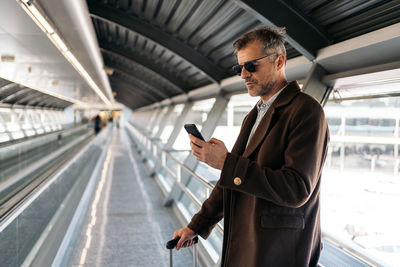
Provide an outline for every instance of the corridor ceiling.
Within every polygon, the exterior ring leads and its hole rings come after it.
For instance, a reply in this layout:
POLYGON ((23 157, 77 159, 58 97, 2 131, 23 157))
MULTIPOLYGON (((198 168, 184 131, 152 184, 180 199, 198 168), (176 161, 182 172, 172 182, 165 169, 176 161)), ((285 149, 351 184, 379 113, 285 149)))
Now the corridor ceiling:
MULTIPOLYGON (((376 0, 293 0, 245 1, 211 0, 88 0, 87 2, 105 65, 113 74, 109 76, 111 85, 116 94, 116 99, 130 108, 134 109, 185 93, 206 85, 220 83, 223 79, 235 75, 230 68, 237 62, 232 50, 232 43, 244 33, 264 25, 286 26, 288 35, 287 48, 289 60, 301 57, 311 63, 316 60, 321 49, 335 44, 400 22, 400 1, 376 0)), ((389 60, 400 60, 399 55, 394 55, 389 60)), ((380 55, 368 55, 373 58, 380 55)))
POLYGON ((21 85, 4 79, 0 78, 0 107, 2 103, 7 106, 18 106, 39 107, 49 109, 49 108, 61 110, 73 104, 73 103, 51 95, 43 93, 39 91, 21 85))

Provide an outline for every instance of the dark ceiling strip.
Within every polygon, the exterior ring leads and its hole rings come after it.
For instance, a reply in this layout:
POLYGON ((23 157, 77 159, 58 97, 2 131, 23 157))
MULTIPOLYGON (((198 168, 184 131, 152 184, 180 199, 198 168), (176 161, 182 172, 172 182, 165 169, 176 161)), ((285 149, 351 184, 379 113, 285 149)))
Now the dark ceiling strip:
POLYGON ((1 88, 0 86, 0 97, 3 91, 4 92, 8 90, 12 90, 18 87, 19 85, 15 83, 14 83, 11 82, 7 84, 2 86, 1 88))
POLYGON ((144 16, 146 8, 147 0, 142 0, 143 2, 141 10, 141 14, 144 16))
POLYGON ((158 0, 158 2, 152 17, 153 22, 154 21, 158 15, 159 11, 160 11, 163 0, 158 0))
POLYGON ((38 91, 34 92, 31 92, 33 93, 15 102, 15 104, 19 104, 24 105, 24 103, 28 100, 36 97, 39 96, 43 95, 44 94, 38 91))
POLYGON ((175 31, 175 33, 179 33, 179 32, 184 25, 186 24, 190 17, 191 18, 193 14, 196 10, 197 10, 200 5, 202 0, 196 0, 195 4, 193 5, 191 9, 187 14, 175 31))
POLYGON ((176 1, 167 19, 164 23, 165 27, 166 29, 166 27, 170 22, 172 18, 175 14, 181 2, 181 0, 176 0, 176 1))
MULTIPOLYGON (((249 31, 249 30, 254 28, 255 27, 260 24, 259 21, 256 21, 243 30, 239 32, 230 38, 231 39, 226 40, 217 46, 207 52, 206 56, 208 57, 211 54, 216 50, 228 44, 232 45, 234 41, 235 41, 245 33, 249 31)), ((219 63, 221 60, 218 61, 218 62, 219 63)), ((232 50, 233 52, 233 49, 232 50)))
POLYGON ((190 47, 169 34, 142 20, 133 16, 128 15, 122 11, 113 8, 103 4, 89 2, 89 8, 92 16, 120 25, 156 42, 168 49, 174 53, 180 56, 199 69, 213 82, 219 83, 223 78, 227 77, 227 73, 222 69, 214 64, 196 50, 190 47))
POLYGON ((115 98, 116 98, 116 100, 133 109, 134 106, 135 108, 139 105, 143 104, 144 105, 148 105, 152 103, 153 102, 148 102, 147 100, 143 99, 140 97, 134 97, 130 94, 127 93, 123 91, 119 92, 116 92, 117 94, 115 98))
POLYGON ((160 100, 170 97, 166 93, 159 90, 148 83, 131 75, 130 74, 118 69, 115 69, 117 75, 114 75, 110 77, 116 80, 122 80, 120 79, 127 81, 127 83, 133 83, 138 86, 134 86, 140 89, 143 90, 156 99, 160 100), (125 78, 122 76, 125 76, 129 78, 125 78))
POLYGON ((46 100, 46 101, 42 106, 42 107, 49 108, 53 108, 57 107, 58 100, 54 98, 50 98, 52 99, 46 100))
POLYGON ((34 106, 38 103, 43 99, 47 97, 49 95, 43 94, 42 96, 32 99, 29 101, 28 101, 26 105, 29 105, 34 106))
POLYGON ((44 95, 46 96, 42 98, 41 101, 40 101, 36 103, 35 102, 35 106, 43 106, 48 100, 53 98, 53 96, 49 95, 44 95))
MULTIPOLYGON (((123 88, 128 88, 132 93, 136 93, 141 95, 146 98, 152 102, 157 102, 163 100, 164 98, 157 96, 157 97, 153 94, 149 93, 151 92, 146 91, 146 89, 139 86, 135 86, 131 83, 128 81, 111 77, 110 80, 113 85, 117 86, 123 86, 123 88)), ((114 86, 113 87, 114 90, 114 86)))
POLYGON ((221 31, 225 28, 236 18, 240 17, 244 12, 243 10, 239 9, 229 17, 229 19, 223 24, 219 25, 217 29, 211 34, 202 40, 197 46, 199 48, 201 48, 204 44, 215 36, 221 31))
POLYGON ((142 103, 138 103, 138 101, 134 101, 133 103, 131 102, 126 101, 126 97, 124 98, 116 98, 117 101, 130 108, 133 110, 134 110, 147 105, 148 104, 142 103))
POLYGON ((129 10, 131 9, 133 0, 127 0, 127 4, 126 9, 129 10))
POLYGON ((132 89, 132 86, 126 83, 119 81, 115 82, 113 82, 111 83, 115 85, 115 92, 120 95, 122 95, 129 96, 128 100, 140 98, 146 101, 147 103, 148 104, 158 102, 157 100, 154 100, 147 95, 141 93, 137 91, 135 93, 132 89))
POLYGON ((7 98, 2 99, 1 102, 6 102, 4 103, 11 101, 20 95, 25 93, 31 90, 32 89, 26 88, 19 90, 15 92, 14 92, 6 97, 7 98))
POLYGON ((140 103, 144 101, 146 105, 154 103, 154 101, 153 101, 146 96, 133 92, 130 90, 124 89, 124 87, 122 86, 117 88, 115 92, 117 93, 116 97, 121 97, 122 95, 124 99, 130 101, 135 100, 140 103))
POLYGON ((72 103, 62 100, 63 99, 57 99, 59 98, 54 97, 49 104, 46 105, 53 107, 54 108, 60 109, 64 109, 67 106, 72 105, 72 103))
POLYGON ((185 83, 184 83, 179 79, 173 75, 169 73, 163 68, 162 68, 160 64, 156 64, 142 55, 129 51, 125 49, 122 49, 114 45, 106 43, 100 43, 100 48, 110 53, 118 55, 132 61, 136 62, 141 65, 157 73, 164 78, 168 80, 176 86, 182 90, 182 92, 188 92, 191 88, 185 83))
POLYGON ((265 1, 249 0, 234 0, 238 5, 267 25, 285 26, 288 32, 287 39, 288 43, 307 58, 310 60, 314 60, 318 50, 325 47, 331 43, 326 34, 325 34, 292 7, 284 1, 276 0, 265 1))
MULTIPOLYGON (((182 93, 182 91, 174 85, 167 80, 163 78, 158 75, 157 79, 158 78, 162 80, 162 82, 155 82, 155 79, 145 79, 142 74, 135 71, 133 71, 128 67, 127 67, 123 64, 114 63, 114 62, 105 58, 104 62, 106 66, 111 68, 126 75, 128 75, 136 78, 147 84, 151 87, 155 89, 157 88, 161 89, 167 93, 182 93), (171 87, 175 90, 172 90, 168 87, 171 87)), ((152 77, 155 78, 157 77, 152 77)))
POLYGON ((7 84, 12 84, 12 82, 4 79, 0 78, 0 89, 4 86, 9 85, 7 84))
POLYGON ((203 28, 207 23, 208 22, 216 16, 220 10, 227 2, 226 0, 221 0, 213 11, 214 12, 210 12, 210 14, 204 18, 202 22, 198 25, 196 29, 193 30, 191 34, 187 37, 186 42, 189 42, 191 38, 203 28))

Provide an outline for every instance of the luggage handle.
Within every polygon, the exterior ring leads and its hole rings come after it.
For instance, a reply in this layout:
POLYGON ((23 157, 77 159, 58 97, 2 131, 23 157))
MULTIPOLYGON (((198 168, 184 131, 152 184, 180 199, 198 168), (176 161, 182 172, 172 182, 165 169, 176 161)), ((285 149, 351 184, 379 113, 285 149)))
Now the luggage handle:
MULTIPOLYGON (((171 240, 166 243, 166 247, 167 249, 171 249, 175 248, 175 247, 180 239, 180 236, 179 236, 176 238, 171 240)), ((197 236, 193 238, 194 244, 197 244, 198 242, 198 238, 197 236)))

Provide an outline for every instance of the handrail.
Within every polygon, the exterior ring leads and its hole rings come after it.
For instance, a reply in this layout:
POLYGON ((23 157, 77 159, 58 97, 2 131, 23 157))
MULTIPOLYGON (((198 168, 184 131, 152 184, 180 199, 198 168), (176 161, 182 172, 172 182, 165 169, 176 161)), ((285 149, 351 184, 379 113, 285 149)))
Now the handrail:
POLYGON ((380 261, 379 259, 373 258, 373 256, 369 254, 361 248, 347 240, 339 238, 331 233, 327 231, 323 231, 322 233, 322 237, 331 244, 340 249, 345 251, 350 255, 371 266, 387 266, 387 263, 380 261))
MULTIPOLYGON (((153 146, 157 146, 157 148, 161 150, 161 152, 166 154, 173 160, 182 167, 191 175, 193 176, 207 187, 207 188, 212 190, 214 187, 214 185, 199 175, 189 168, 181 161, 174 156, 167 150, 166 150, 163 148, 157 143, 152 141, 152 139, 151 139, 146 136, 144 137, 151 142, 153 146)), ((129 122, 128 123, 127 125, 130 127, 136 127, 129 122)), ((134 129, 137 130, 139 129, 134 129)))
MULTIPOLYGON (((214 187, 214 185, 201 176, 196 173, 188 167, 181 161, 174 156, 167 150, 162 147, 162 146, 146 136, 136 127, 131 122, 127 122, 126 125, 129 128, 133 129, 133 131, 138 131, 151 145, 157 147, 161 151, 161 155, 162 159, 161 160, 153 154, 154 158, 157 162, 159 164, 164 167, 168 174, 174 178, 176 183, 187 196, 193 201, 195 205, 201 209, 202 203, 180 180, 180 175, 183 168, 186 171, 197 180, 203 184, 207 189, 206 194, 207 198, 214 187), (170 170, 166 164, 166 160, 164 155, 168 156, 171 159, 178 164, 178 170, 177 174, 170 170)), ((223 234, 223 227, 221 223, 217 223, 216 228, 223 234)))
MULTIPOLYGON (((324 239, 336 247, 344 251, 350 255, 358 259, 364 263, 373 266, 384 266, 387 264, 383 262, 374 258, 366 252, 359 248, 355 245, 345 240, 341 240, 333 235, 326 231, 322 231, 322 235, 324 239)), ((188 173, 194 177, 204 185, 211 191, 215 186, 189 168, 181 161, 174 156, 168 151, 162 148, 159 144, 155 142, 150 138, 143 134, 135 125, 130 122, 129 121, 126 125, 134 131, 136 131, 146 139, 152 145, 156 147, 161 150, 161 153, 166 155, 177 163, 181 168, 185 169, 188 173)), ((175 178, 178 185, 187 196, 200 208, 202 204, 192 192, 183 184, 179 180, 176 176, 166 165, 164 160, 162 160, 161 164, 170 175, 175 178)), ((218 222, 217 229, 223 234, 223 226, 218 222)), ((157 162, 160 163, 159 157, 154 157, 157 162)))

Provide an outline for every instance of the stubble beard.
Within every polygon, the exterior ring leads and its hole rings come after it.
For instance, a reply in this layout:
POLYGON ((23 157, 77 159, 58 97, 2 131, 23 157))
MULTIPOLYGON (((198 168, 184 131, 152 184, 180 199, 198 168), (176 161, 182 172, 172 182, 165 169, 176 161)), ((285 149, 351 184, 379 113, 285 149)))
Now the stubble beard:
MULTIPOLYGON (((248 88, 248 91, 251 96, 266 96, 270 95, 273 91, 277 84, 276 80, 271 80, 266 83, 260 85, 259 90, 256 91, 253 89, 248 88)), ((256 82, 256 85, 258 85, 258 81, 253 81, 251 82, 256 82)))

